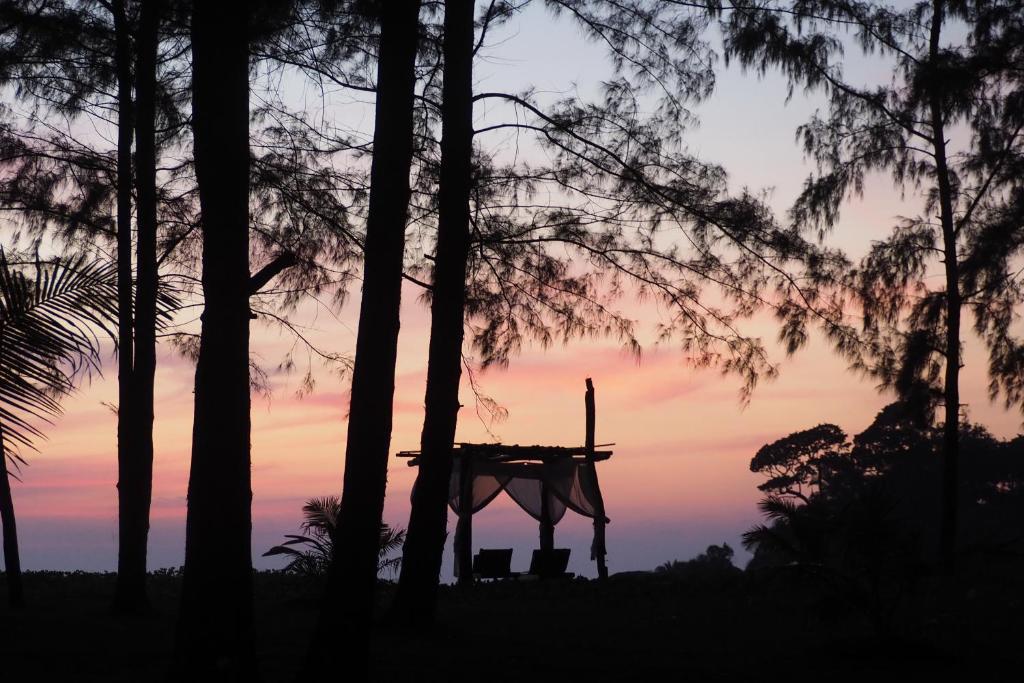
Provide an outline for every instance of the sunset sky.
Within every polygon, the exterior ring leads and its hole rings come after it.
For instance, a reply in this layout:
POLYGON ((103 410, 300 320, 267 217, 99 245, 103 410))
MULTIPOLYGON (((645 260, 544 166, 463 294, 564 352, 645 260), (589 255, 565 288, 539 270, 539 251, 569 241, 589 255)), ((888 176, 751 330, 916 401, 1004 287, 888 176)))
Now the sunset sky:
MULTIPOLYGON (((615 443, 613 459, 601 465, 600 476, 608 513, 608 560, 611 571, 647 569, 670 559, 691 557, 712 543, 727 541, 739 551, 739 535, 757 520, 758 477, 748 472, 749 460, 762 444, 822 422, 834 422, 852 434, 863 429, 892 396, 880 395, 869 382, 851 374, 817 336, 792 360, 772 345, 782 376, 758 387, 749 406, 740 406, 738 378, 690 367, 672 343, 656 344, 649 324, 659 316, 654 304, 626 301, 622 305, 645 329, 645 350, 639 360, 621 350, 614 340, 594 340, 546 349, 529 348, 508 367, 479 375, 484 390, 509 410, 508 420, 492 427, 503 443, 582 444, 584 378, 593 377, 597 393, 597 441, 615 443)), ((53 425, 14 489, 24 567, 28 569, 113 570, 117 561, 115 417, 104 403, 116 401, 116 374, 111 363, 107 372, 65 402, 66 414, 53 425)), ((258 557, 285 534, 296 532, 305 498, 340 492, 348 395, 346 383, 315 365, 319 376, 314 394, 297 398, 298 376, 272 372, 273 394, 253 399, 253 549, 257 568, 282 567, 280 559, 258 557)), ((703 124, 685 136, 692 153, 725 166, 734 186, 771 190, 770 202, 782 217, 810 169, 794 141, 794 130, 821 102, 798 92, 787 105, 785 84, 776 74, 760 79, 720 64, 718 86, 711 100, 695 108, 703 124)), ((587 91, 608 74, 601 47, 584 42, 571 24, 536 8, 498 34, 476 73, 479 89, 518 89, 532 83, 539 91, 587 91)), ((157 375, 156 456, 150 568, 180 565, 183 561, 185 500, 191 431, 193 367, 164 348, 157 375)), ((418 448, 430 318, 413 287, 404 296, 392 451, 418 448)), ((901 198, 887 178, 872 178, 864 197, 849 204, 832 241, 857 256, 900 218, 918 212, 914 197, 901 198)), ((504 495, 474 518, 474 543, 488 547, 515 547, 513 570, 525 569, 537 540, 537 525, 504 495)), ((971 417, 1004 438, 1017 434, 1021 417, 987 401, 985 360, 975 340, 967 340, 962 395, 971 417)), ((311 336, 324 348, 349 354, 354 346, 358 292, 335 319, 329 315, 307 316, 311 336)), ((590 522, 569 512, 556 529, 556 545, 573 548, 570 570, 589 575, 590 522)), ((391 459, 385 521, 405 527, 414 472, 400 459, 391 459)), ((293 340, 255 324, 252 349, 272 369, 293 340)), ((464 386, 458 440, 491 440, 474 413, 472 395, 464 386)), ((883 64, 854 63, 852 72, 865 81, 890 77, 883 64)), ((777 333, 768 317, 751 320, 743 328, 771 342, 777 333)), ((451 576, 451 555, 445 554, 444 577, 451 576)))

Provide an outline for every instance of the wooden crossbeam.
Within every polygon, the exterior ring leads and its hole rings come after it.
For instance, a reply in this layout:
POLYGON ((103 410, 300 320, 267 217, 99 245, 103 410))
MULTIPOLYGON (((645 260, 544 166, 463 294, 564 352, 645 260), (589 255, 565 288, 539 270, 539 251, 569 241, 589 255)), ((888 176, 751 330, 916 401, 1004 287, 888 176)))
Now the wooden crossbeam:
MULTIPOLYGON (((519 445, 458 443, 453 450, 453 457, 460 458, 466 456, 491 462, 543 462, 565 458, 583 461, 601 461, 609 459, 614 453, 610 450, 591 450, 586 446, 545 446, 539 445, 523 446, 519 445)), ((410 467, 418 465, 420 450, 408 450, 397 452, 396 457, 408 458, 410 467)), ((615 445, 614 443, 598 445, 602 447, 615 445)))

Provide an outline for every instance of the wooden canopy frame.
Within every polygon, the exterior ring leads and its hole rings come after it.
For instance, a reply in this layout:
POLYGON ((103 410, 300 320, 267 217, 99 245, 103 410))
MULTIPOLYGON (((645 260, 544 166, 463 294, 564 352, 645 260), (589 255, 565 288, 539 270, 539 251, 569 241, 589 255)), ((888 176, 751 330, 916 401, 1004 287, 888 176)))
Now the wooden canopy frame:
MULTIPOLYGON (((453 451, 453 467, 459 467, 460 500, 464 501, 459 512, 456 535, 460 540, 455 549, 460 584, 472 583, 472 507, 474 473, 482 463, 495 464, 522 465, 525 469, 568 460, 589 464, 592 469, 595 499, 590 501, 594 508, 594 538, 590 557, 597 562, 598 575, 602 579, 607 578, 605 531, 607 520, 603 498, 598 484, 596 463, 611 458, 612 450, 599 450, 594 438, 596 417, 593 382, 589 377, 586 381, 585 407, 586 419, 584 445, 572 447, 535 445, 529 446, 497 444, 457 443, 453 451)), ((540 550, 554 550, 554 525, 548 509, 547 487, 542 477, 540 524, 540 550)), ((420 451, 401 451, 396 456, 408 459, 408 466, 418 466, 420 451)), ((601 444, 601 447, 615 444, 601 444)))

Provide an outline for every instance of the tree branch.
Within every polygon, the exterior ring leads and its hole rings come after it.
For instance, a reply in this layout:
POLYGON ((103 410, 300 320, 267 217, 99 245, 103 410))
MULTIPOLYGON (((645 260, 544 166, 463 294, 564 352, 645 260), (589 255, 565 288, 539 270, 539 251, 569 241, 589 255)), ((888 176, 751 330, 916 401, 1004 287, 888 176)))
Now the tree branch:
POLYGON ((257 294, 272 279, 281 272, 286 269, 293 266, 297 263, 297 258, 294 253, 285 250, 249 278, 249 290, 250 296, 257 294))

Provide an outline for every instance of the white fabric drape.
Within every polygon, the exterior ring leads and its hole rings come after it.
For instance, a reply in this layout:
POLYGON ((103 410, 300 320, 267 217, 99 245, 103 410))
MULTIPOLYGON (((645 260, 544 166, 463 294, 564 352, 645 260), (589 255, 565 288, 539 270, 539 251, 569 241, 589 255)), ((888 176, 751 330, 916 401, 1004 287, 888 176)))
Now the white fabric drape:
MULTIPOLYGON (((486 462, 476 463, 474 468, 472 509, 473 513, 485 508, 503 489, 525 512, 540 522, 542 509, 542 492, 546 490, 548 497, 547 502, 551 523, 555 524, 563 518, 567 508, 586 517, 595 518, 598 496, 593 464, 567 459, 548 463, 502 463, 486 462)), ((449 491, 449 505, 454 512, 459 513, 462 508, 460 481, 460 468, 456 464, 452 472, 449 491)))
MULTIPOLYGON (((470 510, 474 513, 485 507, 502 491, 508 478, 491 475, 475 475, 473 479, 472 506, 470 510)), ((453 511, 458 514, 461 510, 461 501, 460 476, 457 468, 453 468, 453 473, 450 480, 449 503, 453 511)))
POLYGON ((541 521, 542 515, 543 495, 546 491, 549 517, 552 525, 557 524, 564 516, 567 506, 559 499, 550 486, 545 488, 543 479, 512 478, 505 486, 505 492, 525 511, 537 521, 541 521))

